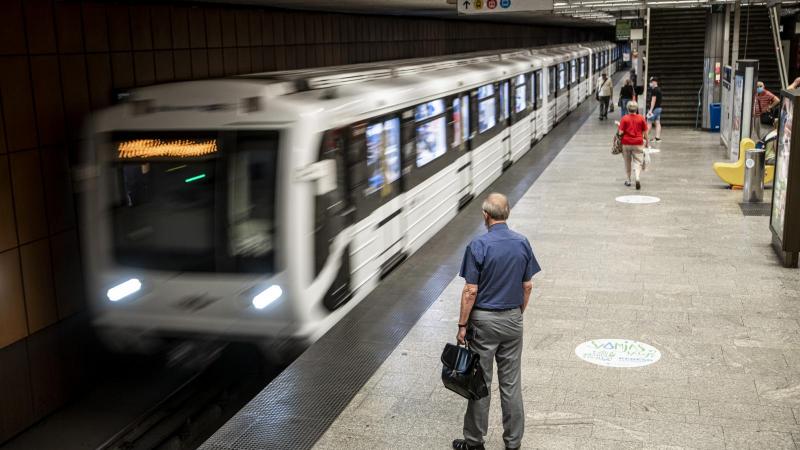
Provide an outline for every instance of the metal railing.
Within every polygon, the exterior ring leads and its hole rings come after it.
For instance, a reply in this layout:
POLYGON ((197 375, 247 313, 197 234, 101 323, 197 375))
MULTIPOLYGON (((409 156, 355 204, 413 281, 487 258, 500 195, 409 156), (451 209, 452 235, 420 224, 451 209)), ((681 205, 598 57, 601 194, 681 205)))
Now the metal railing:
POLYGON ((788 80, 787 67, 781 43, 780 30, 780 14, 779 10, 780 6, 780 2, 770 2, 768 6, 769 17, 774 49, 776 55, 776 59, 778 63, 778 70, 780 78, 781 87, 784 88, 788 85, 788 80))
POLYGON ((702 94, 704 90, 704 85, 701 83, 700 87, 697 94, 697 103, 695 123, 694 129, 700 129, 700 115, 702 108, 702 94))

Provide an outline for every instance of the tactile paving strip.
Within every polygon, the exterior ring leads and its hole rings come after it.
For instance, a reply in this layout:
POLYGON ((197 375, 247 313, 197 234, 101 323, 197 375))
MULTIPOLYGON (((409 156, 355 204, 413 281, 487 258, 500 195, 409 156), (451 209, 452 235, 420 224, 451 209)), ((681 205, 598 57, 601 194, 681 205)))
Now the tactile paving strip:
POLYGON ((769 216, 771 213, 771 203, 741 203, 739 204, 742 214, 745 216, 769 216))
MULTIPOLYGON (((464 248, 471 238, 481 232, 480 201, 473 201, 427 244, 392 273, 341 321, 299 357, 205 443, 199 449, 206 450, 234 449, 239 450, 310 449, 345 408, 457 274, 464 248), (408 283, 411 278, 419 283, 408 283)), ((595 109, 596 102, 586 101, 486 190, 507 193, 511 203, 515 205, 595 109)))

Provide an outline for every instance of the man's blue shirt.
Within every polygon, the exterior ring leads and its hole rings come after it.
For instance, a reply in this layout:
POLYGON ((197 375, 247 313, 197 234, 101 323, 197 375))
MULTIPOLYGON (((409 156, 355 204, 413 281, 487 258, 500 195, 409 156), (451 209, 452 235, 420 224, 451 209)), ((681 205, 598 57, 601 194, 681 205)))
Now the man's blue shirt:
POLYGON ((476 238, 467 246, 462 263, 460 274, 468 283, 478 285, 478 292, 475 306, 484 309, 508 309, 521 306, 523 302, 523 292, 522 283, 531 279, 534 274, 538 273, 541 269, 534 255, 530 244, 524 236, 509 229, 505 222, 492 225, 487 233, 476 238))

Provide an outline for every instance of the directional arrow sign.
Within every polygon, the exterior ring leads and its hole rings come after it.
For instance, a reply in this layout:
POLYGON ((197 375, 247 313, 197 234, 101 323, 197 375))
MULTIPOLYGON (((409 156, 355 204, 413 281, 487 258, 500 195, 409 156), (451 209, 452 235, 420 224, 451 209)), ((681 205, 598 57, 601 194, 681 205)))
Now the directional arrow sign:
POLYGON ((513 12, 536 11, 553 11, 553 0, 462 0, 457 2, 459 14, 499 14, 513 12))

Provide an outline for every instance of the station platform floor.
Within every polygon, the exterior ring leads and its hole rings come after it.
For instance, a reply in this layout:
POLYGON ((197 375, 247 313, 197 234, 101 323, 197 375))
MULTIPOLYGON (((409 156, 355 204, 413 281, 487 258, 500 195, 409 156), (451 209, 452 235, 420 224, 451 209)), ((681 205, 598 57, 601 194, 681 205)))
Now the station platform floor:
MULTIPOLYGON (((594 105, 584 105, 567 120, 564 139, 549 141, 538 151, 551 156, 533 166, 535 182, 510 197, 514 203, 509 225, 529 238, 543 270, 535 277, 531 305, 526 312, 522 373, 527 426, 522 449, 800 449, 800 271, 781 267, 771 248, 767 215, 745 215, 740 207, 741 191, 729 191, 711 170, 712 162, 726 158, 716 133, 666 127, 649 170, 642 175, 642 191, 624 185, 623 158, 609 154, 614 121, 598 121, 594 105), (638 368, 602 367, 576 357, 576 347, 587 341, 611 338, 639 341, 655 347, 662 356, 656 363, 638 368), (619 195, 658 196, 659 203, 626 205, 615 200, 619 195)), ((457 275, 458 256, 440 267, 441 290, 413 319, 395 314, 402 305, 388 311, 400 320, 412 321, 406 335, 384 322, 386 336, 397 336, 391 347, 380 347, 380 359, 352 391, 336 396, 344 377, 333 372, 320 379, 304 413, 286 419, 287 410, 300 411, 287 399, 310 394, 287 383, 272 390, 273 401, 264 392, 201 448, 205 449, 252 448, 285 448, 348 449, 449 449, 452 439, 460 438, 466 401, 442 387, 440 355, 445 342, 454 342, 462 281, 457 275), (338 411, 327 421, 303 416, 313 409, 338 411), (268 437, 276 420, 296 435, 268 437), (309 431, 323 421, 320 431, 309 431)), ((487 449, 503 449, 499 396, 495 375, 487 449)), ((297 380, 303 370, 312 371, 330 346, 306 356, 294 376, 297 380)), ((483 232, 479 207, 469 206, 468 235, 483 232)), ((351 361, 355 379, 368 362, 351 361)), ((422 279, 401 280, 408 286, 432 283, 422 279)), ((529 174, 512 167, 519 179, 529 174)), ((464 247, 459 245, 452 254, 461 256, 464 247)), ((379 333, 371 336, 372 341, 383 342, 379 333)))
MULTIPOLYGON (((513 209, 509 226, 529 237, 544 271, 535 277, 531 307, 526 312, 522 371, 527 425, 522 448, 591 449, 693 448, 708 449, 800 449, 800 272, 780 267, 770 245, 767 216, 744 216, 740 208, 741 192, 725 189, 711 170, 712 162, 723 157, 717 134, 666 128, 650 170, 644 173, 642 194, 661 198, 658 204, 624 204, 614 201, 617 196, 637 193, 623 184, 622 158, 608 154, 614 123, 590 118, 513 209), (644 342, 659 349, 663 357, 654 364, 639 368, 608 368, 584 362, 575 355, 577 345, 596 338, 622 338, 644 342)), ((441 385, 439 356, 444 342, 454 342, 463 279, 456 277, 318 442, 316 449, 407 448, 446 449, 460 434, 465 401, 441 385)), ((495 380, 487 449, 503 449, 499 395, 495 380)))

